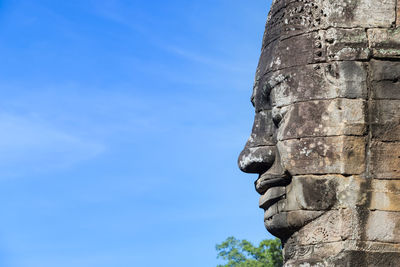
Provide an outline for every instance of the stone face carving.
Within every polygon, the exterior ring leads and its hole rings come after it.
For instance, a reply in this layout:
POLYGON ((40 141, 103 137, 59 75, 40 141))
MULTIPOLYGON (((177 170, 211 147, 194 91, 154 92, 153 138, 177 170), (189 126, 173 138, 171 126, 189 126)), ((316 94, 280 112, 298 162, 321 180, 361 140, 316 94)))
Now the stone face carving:
POLYGON ((285 266, 400 266, 400 0, 274 0, 267 21, 251 100, 256 112, 252 133, 239 158, 239 166, 242 171, 260 175, 255 183, 256 191, 261 194, 259 205, 264 211, 265 228, 283 241, 284 247, 285 266))

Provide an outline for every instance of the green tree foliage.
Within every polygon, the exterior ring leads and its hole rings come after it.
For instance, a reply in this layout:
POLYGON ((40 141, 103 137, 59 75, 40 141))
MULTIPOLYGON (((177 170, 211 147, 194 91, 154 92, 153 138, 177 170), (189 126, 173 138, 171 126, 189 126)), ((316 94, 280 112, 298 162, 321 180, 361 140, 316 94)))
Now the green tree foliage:
POLYGON ((218 252, 218 258, 221 258, 228 262, 224 265, 219 265, 216 267, 281 267, 283 264, 282 252, 281 247, 281 243, 279 239, 265 240, 261 241, 258 247, 253 246, 253 244, 246 240, 239 240, 233 237, 230 237, 220 244, 215 245, 218 252))

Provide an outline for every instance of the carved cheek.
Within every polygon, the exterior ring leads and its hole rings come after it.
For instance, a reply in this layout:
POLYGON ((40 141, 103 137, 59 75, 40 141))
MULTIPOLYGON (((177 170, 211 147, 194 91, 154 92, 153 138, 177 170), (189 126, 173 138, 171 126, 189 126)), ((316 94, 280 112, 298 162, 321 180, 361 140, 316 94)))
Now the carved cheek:
POLYGON ((303 210, 327 210, 331 208, 335 204, 336 200, 336 184, 333 178, 327 177, 305 176, 293 178, 292 184, 292 188, 293 192, 296 196, 297 202, 303 210))

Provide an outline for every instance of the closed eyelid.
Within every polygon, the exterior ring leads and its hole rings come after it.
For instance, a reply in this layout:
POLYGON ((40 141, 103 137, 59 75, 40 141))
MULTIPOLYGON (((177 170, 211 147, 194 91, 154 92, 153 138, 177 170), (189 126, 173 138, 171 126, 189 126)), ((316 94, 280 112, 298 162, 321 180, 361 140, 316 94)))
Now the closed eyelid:
POLYGON ((272 109, 272 119, 275 125, 279 128, 279 127, 281 123, 284 119, 287 113, 288 113, 289 107, 284 107, 276 108, 276 107, 272 109))
POLYGON ((270 96, 270 92, 268 84, 265 79, 267 77, 265 77, 255 82, 253 89, 253 93, 252 91, 251 101, 253 105, 256 110, 256 112, 258 112, 262 110, 271 110, 272 106, 272 102, 270 96))
POLYGON ((272 88, 269 82, 267 82, 263 85, 262 90, 262 92, 264 96, 265 97, 269 97, 273 88, 273 86, 272 88))

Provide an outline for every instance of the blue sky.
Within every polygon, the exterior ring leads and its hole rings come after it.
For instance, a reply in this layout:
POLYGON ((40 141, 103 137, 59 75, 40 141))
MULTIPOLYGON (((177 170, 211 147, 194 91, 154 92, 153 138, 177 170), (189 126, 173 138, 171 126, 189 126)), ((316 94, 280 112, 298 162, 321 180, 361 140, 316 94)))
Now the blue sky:
POLYGON ((256 176, 240 173, 236 164, 237 157, 250 132, 254 112, 249 101, 266 18, 270 1, 260 0, 167 0, 78 0, 61 1, 47 0, 2 0, 0 6, 0 130, 0 266, 15 267, 106 267, 145 266, 201 267, 217 265, 215 245, 231 235, 257 242, 269 236, 263 226, 263 212, 258 207, 258 197, 253 185, 256 176))

